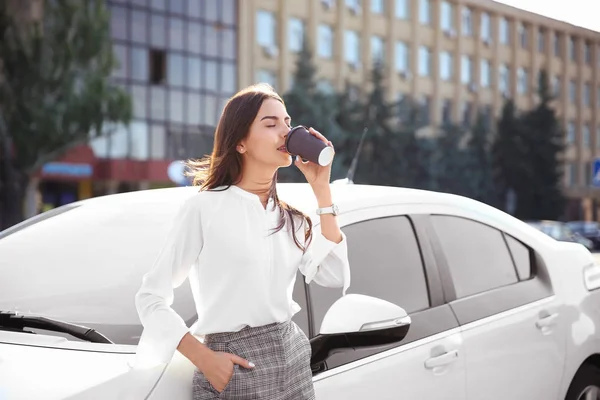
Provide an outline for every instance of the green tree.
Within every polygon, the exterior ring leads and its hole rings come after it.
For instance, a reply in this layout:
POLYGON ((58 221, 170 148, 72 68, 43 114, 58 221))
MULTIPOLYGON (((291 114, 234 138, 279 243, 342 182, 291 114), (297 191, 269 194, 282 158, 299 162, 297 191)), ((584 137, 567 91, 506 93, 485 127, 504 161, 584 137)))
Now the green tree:
MULTIPOLYGON (((299 125, 312 126, 333 142, 336 148, 336 159, 332 168, 334 177, 341 163, 337 144, 343 136, 334 119, 336 112, 336 100, 334 95, 325 93, 317 87, 317 69, 314 63, 313 53, 308 40, 304 39, 302 49, 298 56, 291 89, 283 95, 287 110, 292 119, 292 125, 299 125)), ((278 177, 280 181, 289 182, 303 182, 304 178, 300 171, 294 166, 279 170, 278 177)))
POLYGON ((564 212, 565 200, 560 185, 562 170, 560 162, 563 150, 563 132, 551 104, 553 99, 546 71, 540 71, 538 83, 538 91, 539 103, 532 109, 518 116, 513 102, 509 100, 504 106, 503 113, 498 125, 498 133, 493 149, 494 176, 500 195, 500 206, 520 219, 559 219, 564 212))
POLYGON ((109 78, 116 65, 110 37, 110 17, 103 0, 57 0, 44 3, 44 21, 21 21, 12 11, 18 1, 0 1, 0 57, 2 64, 0 87, 0 142, 3 167, 7 169, 2 176, 2 224, 5 228, 21 221, 24 216, 24 201, 31 178, 45 163, 59 157, 70 148, 87 141, 93 136, 106 131, 105 126, 107 122, 129 122, 131 115, 131 100, 125 92, 111 84, 109 78))
POLYGON ((479 112, 477 116, 475 124, 471 130, 466 148, 467 158, 467 169, 466 173, 469 185, 468 192, 469 197, 490 204, 494 202, 494 189, 492 173, 491 137, 485 114, 479 112))
POLYGON ((469 181, 467 152, 464 148, 465 130, 460 126, 453 124, 445 124, 441 129, 440 134, 432 140, 435 147, 434 147, 431 160, 430 169, 432 176, 432 185, 431 189, 460 195, 469 195, 469 181))
POLYGON ((539 104, 523 116, 525 146, 533 178, 528 189, 519 195, 521 199, 518 203, 518 211, 523 218, 538 219, 559 219, 564 212, 565 200, 561 187, 562 166, 561 161, 564 148, 563 140, 564 134, 555 112, 551 105, 553 98, 547 72, 543 70, 539 74, 538 87, 539 104))

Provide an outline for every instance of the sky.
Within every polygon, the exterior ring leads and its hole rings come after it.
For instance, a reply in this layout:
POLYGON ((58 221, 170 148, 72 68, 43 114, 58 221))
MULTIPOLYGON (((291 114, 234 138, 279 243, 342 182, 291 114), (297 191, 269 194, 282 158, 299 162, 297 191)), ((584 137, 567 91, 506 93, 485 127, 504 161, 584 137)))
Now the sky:
POLYGON ((600 31, 600 20, 598 11, 600 7, 598 0, 495 0, 495 1, 542 15, 555 19, 596 31, 600 31), (596 3, 595 7, 590 5, 596 3))

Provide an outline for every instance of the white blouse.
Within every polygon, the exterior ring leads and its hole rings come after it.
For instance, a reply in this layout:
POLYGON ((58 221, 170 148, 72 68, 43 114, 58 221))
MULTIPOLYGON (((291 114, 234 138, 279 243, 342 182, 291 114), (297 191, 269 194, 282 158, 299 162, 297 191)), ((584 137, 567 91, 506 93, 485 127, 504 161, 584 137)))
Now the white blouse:
MULTIPOLYGON (((142 285, 135 297, 136 306, 144 329, 137 348, 137 364, 152 365, 169 362, 183 336, 188 332, 199 337, 210 333, 238 331, 247 325, 256 326, 289 320, 301 307, 291 298, 298 268, 304 276, 307 283, 313 280, 320 285, 328 287, 343 287, 344 295, 350 283, 350 272, 347 254, 347 242, 344 233, 339 244, 328 240, 321 234, 316 232, 307 251, 303 253, 294 243, 289 222, 277 233, 272 232, 279 222, 279 208, 270 200, 265 210, 257 195, 231 185, 227 190, 203 191, 186 200, 174 219, 170 232, 152 268, 144 275, 142 285), (173 289, 189 279, 199 320, 189 329, 181 318, 171 307, 174 297, 173 289)), ((298 240, 303 244, 305 224, 297 223, 296 227, 298 240)))

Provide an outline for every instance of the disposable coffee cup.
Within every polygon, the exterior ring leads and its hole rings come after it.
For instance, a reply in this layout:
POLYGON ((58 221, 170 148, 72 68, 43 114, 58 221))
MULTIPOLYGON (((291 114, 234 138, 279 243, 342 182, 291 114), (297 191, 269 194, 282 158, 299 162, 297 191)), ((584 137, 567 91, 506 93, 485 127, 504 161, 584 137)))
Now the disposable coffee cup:
POLYGON ((285 144, 287 152, 293 156, 299 156, 303 159, 316 163, 322 166, 327 166, 332 162, 334 155, 334 150, 324 142, 310 133, 308 129, 304 126, 296 126, 287 135, 285 144))

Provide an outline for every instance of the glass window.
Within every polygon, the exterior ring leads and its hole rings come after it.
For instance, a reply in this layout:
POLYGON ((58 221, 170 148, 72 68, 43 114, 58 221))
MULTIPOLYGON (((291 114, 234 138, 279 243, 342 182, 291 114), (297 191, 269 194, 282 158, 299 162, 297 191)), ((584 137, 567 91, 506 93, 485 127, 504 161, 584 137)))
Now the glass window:
POLYGON ((182 19, 178 18, 171 17, 169 21, 169 37, 170 49, 180 50, 184 50, 186 48, 184 36, 184 23, 182 19))
POLYGON ((591 102, 591 85, 588 83, 586 83, 584 87, 583 100, 584 105, 586 106, 590 106, 591 102))
POLYGON ((575 38, 573 37, 569 37, 568 43, 569 47, 569 51, 570 57, 572 61, 576 61, 577 59, 577 42, 575 38))
POLYGON ((567 133, 566 131, 567 137, 567 143, 571 144, 575 143, 576 133, 576 129, 575 122, 570 120, 567 124, 567 133))
POLYGON ((510 71, 508 65, 504 64, 502 64, 499 68, 499 89, 504 93, 508 92, 510 88, 510 71))
POLYGON ((424 25, 429 25, 431 21, 431 4, 430 0, 418 0, 419 2, 419 22, 424 25))
POLYGON ((480 82, 482 87, 489 87, 491 82, 491 64, 489 60, 487 60, 483 59, 482 61, 481 59, 481 77, 480 75, 481 80, 480 82))
POLYGON ((396 0, 395 3, 395 12, 396 18, 403 19, 409 19, 410 17, 410 0, 396 0))
POLYGON ((419 46, 419 75, 424 76, 429 76, 431 71, 431 53, 430 49, 424 46, 419 46))
POLYGON ((236 64, 230 63, 222 63, 221 68, 221 93, 230 96, 234 94, 237 90, 237 68, 236 64))
POLYGON ((487 41, 491 41, 491 27, 490 18, 489 14, 485 12, 481 14, 481 32, 480 32, 482 40, 487 41))
POLYGON ((222 41, 223 41, 221 46, 222 50, 221 56, 226 59, 231 60, 237 60, 237 42, 236 40, 237 36, 237 32, 232 29, 223 29, 221 32, 222 37, 222 41))
POLYGON ((129 26, 128 17, 128 11, 125 7, 112 5, 110 8, 111 18, 111 34, 112 38, 117 39, 127 40, 129 38, 128 31, 129 26))
POLYGON ((596 130, 596 148, 600 148, 600 126, 598 126, 596 130))
POLYGON ((471 83, 472 79, 472 61, 470 56, 464 55, 461 58, 461 81, 464 85, 465 84, 471 83))
POLYGON ((371 0, 371 10, 373 13, 382 14, 384 11, 384 6, 385 0, 371 0))
POLYGON ((166 0, 150 0, 150 7, 155 9, 158 10, 165 10, 167 9, 166 4, 166 0))
POLYGON ((501 18, 499 22, 499 30, 500 40, 502 44, 509 45, 510 43, 510 25, 509 21, 505 18, 501 18))
POLYGON ((162 125, 152 125, 150 128, 150 157, 153 159, 166 159, 166 140, 165 127, 162 125))
POLYGON ((560 57, 561 53, 561 46, 560 39, 560 35, 558 32, 554 34, 554 53, 556 57, 560 57))
POLYGON ((591 50, 591 46, 590 42, 586 41, 584 44, 584 60, 586 64, 591 64, 592 59, 591 50))
POLYGON ((191 125, 200 125, 202 122, 202 116, 201 112, 202 108, 201 101, 201 95, 194 93, 187 93, 187 123, 191 125))
POLYGON ((218 21, 218 13, 219 3, 223 0, 203 0, 202 3, 203 1, 205 7, 204 14, 205 19, 209 21, 218 21))
POLYGON ((120 44, 114 44, 113 49, 116 59, 118 65, 115 68, 112 73, 112 77, 126 79, 128 76, 128 69, 129 71, 127 51, 129 49, 125 46, 120 44))
POLYGON ((186 1, 184 0, 168 0, 169 11, 172 13, 177 14, 183 14, 187 11, 185 9, 186 3, 185 5, 186 1))
POLYGON ((431 219, 443 250, 445 254, 456 291, 457 299, 480 293, 518 282, 517 274, 508 249, 501 232, 484 224, 468 219, 450 216, 438 215, 432 215, 431 219))
POLYGON ((237 16, 236 11, 238 7, 237 2, 238 0, 220 0, 221 4, 221 8, 222 16, 221 20, 226 24, 231 25, 236 25, 237 21, 237 16))
POLYGON ((219 33, 215 25, 204 25, 204 53, 209 56, 214 57, 218 57, 223 50, 220 45, 219 40, 219 33))
POLYGON ((560 96, 561 92, 561 80, 560 76, 554 76, 553 81, 553 87, 554 95, 556 96, 560 96))
POLYGON ((532 250, 528 248, 525 244, 506 234, 504 236, 512 256, 518 275, 520 281, 529 279, 532 275, 532 261, 533 257, 532 250))
POLYGON ((166 35, 166 21, 164 17, 160 15, 153 14, 151 17, 151 30, 150 28, 151 36, 151 43, 153 47, 160 48, 164 48, 166 43, 165 39, 166 35))
POLYGON ((577 87, 576 82, 575 80, 571 80, 569 83, 569 92, 570 102, 574 104, 576 103, 576 98, 577 98, 576 94, 577 92, 576 85, 577 87))
POLYGON ((202 52, 202 25, 196 22, 188 21, 187 24, 187 51, 198 54, 202 52))
POLYGON ((217 92, 218 90, 218 86, 219 82, 218 77, 218 65, 215 61, 204 61, 204 88, 210 91, 217 92))
POLYGON ((185 79, 185 60, 183 56, 178 54, 169 53, 167 58, 168 62, 167 67, 167 78, 169 86, 183 86, 185 79))
POLYGON ((187 14, 189 17, 196 18, 202 18, 203 16, 203 2, 195 0, 188 0, 187 9, 187 14))
POLYGON ((540 52, 544 52, 545 50, 545 38, 546 32, 544 28, 539 28, 538 33, 538 51, 540 52))
POLYGON ((470 8, 466 7, 462 9, 462 18, 463 34, 466 36, 472 36, 473 32, 472 10, 470 8))
POLYGON ((410 69, 409 64, 409 49, 407 43, 401 42, 396 42, 395 50, 395 56, 396 70, 399 72, 409 72, 410 69))
MULTIPOLYGON (((393 303, 403 308, 410 314, 429 308, 429 297, 420 249, 411 221, 406 216, 399 216, 374 219, 353 224, 342 228, 348 242, 348 253, 349 261, 352 266, 352 285, 347 292, 373 296, 393 303)), ((339 296, 339 292, 311 283, 310 291, 313 304, 315 328, 319 331, 321 323, 326 312, 339 296)))
POLYGON ((109 158, 127 158, 129 154, 129 134, 128 130, 126 126, 122 124, 118 124, 115 129, 112 133, 109 138, 109 158))
POLYGON ((442 122, 445 124, 450 124, 452 121, 452 106, 453 104, 451 99, 444 99, 442 102, 442 122))
POLYGON ((133 121, 130 126, 131 136, 131 150, 130 154, 132 158, 142 160, 147 160, 149 157, 149 136, 148 127, 147 123, 140 121, 133 121))
POLYGON ((256 29, 257 35, 257 43, 261 46, 266 47, 275 46, 277 45, 276 38, 276 22, 275 15, 271 12, 260 10, 257 13, 256 29))
POLYGON ((134 6, 135 5, 142 7, 147 7, 148 5, 148 0, 131 0, 131 2, 134 6))
POLYGON ((371 53, 373 61, 383 62, 385 59, 385 43, 383 38, 378 36, 371 36, 371 53))
POLYGON ((582 140, 583 144, 585 147, 589 147, 591 142, 591 137, 590 126, 589 124, 585 124, 583 125, 582 136, 582 140))
POLYGON ((134 117, 137 118, 146 118, 147 114, 147 106, 148 94, 146 86, 138 85, 132 85, 132 94, 134 117))
POLYGON ((143 82, 149 82, 149 54, 147 48, 135 47, 131 47, 131 54, 132 78, 138 81, 143 82))
POLYGON ((447 31, 454 30, 454 8, 452 4, 447 1, 442 1, 441 6, 441 26, 442 30, 447 31))
POLYGON ((443 80, 448 81, 452 79, 453 73, 453 57, 451 53, 445 51, 440 53, 440 78, 443 80))
POLYGON ((144 11, 136 10, 132 10, 132 19, 131 23, 132 37, 132 41, 144 44, 148 42, 147 21, 147 13, 144 11))
POLYGON ((360 39, 359 34, 355 31, 349 30, 345 30, 345 58, 346 62, 353 64, 358 64, 360 61, 360 39))
POLYGON ((320 24, 318 30, 318 55, 323 58, 333 58, 333 36, 334 34, 332 26, 320 24))
POLYGON ((164 88, 156 86, 152 86, 150 96, 151 94, 150 112, 151 110, 151 118, 158 121, 162 121, 166 119, 166 96, 164 88))
POLYGON ((187 75, 186 86, 192 89, 201 89, 202 87, 201 83, 202 69, 202 60, 197 57, 188 57, 187 62, 187 75))
POLYGON ((300 52, 303 46, 304 34, 304 24, 302 20, 298 18, 290 18, 288 26, 289 31, 288 36, 289 43, 288 46, 290 51, 295 52, 300 52))
POLYGON ((185 123, 185 110, 184 93, 176 90, 171 90, 169 94, 169 117, 170 121, 178 123, 185 123))
POLYGON ((520 46, 524 49, 528 49, 529 44, 528 35, 528 27, 524 23, 520 23, 518 28, 519 30, 520 46))
POLYGON ((216 126, 217 122, 217 118, 218 98, 212 95, 208 95, 204 97, 205 104, 204 102, 205 115, 204 124, 211 126, 216 126))
POLYGON ((518 87, 517 89, 520 94, 526 94, 528 91, 528 73, 526 69, 524 68, 519 68, 517 72, 517 83, 518 87))

